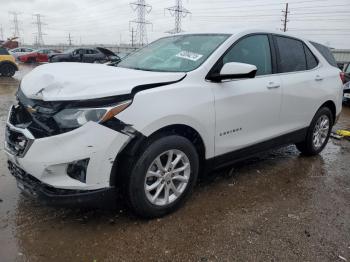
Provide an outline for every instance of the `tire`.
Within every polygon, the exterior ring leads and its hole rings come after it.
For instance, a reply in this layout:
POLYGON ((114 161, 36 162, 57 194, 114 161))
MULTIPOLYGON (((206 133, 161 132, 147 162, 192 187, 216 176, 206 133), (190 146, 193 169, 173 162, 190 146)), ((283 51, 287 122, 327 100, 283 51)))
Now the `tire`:
POLYGON ((27 61, 27 63, 37 63, 36 58, 29 58, 27 61))
POLYGON ((7 77, 11 77, 15 75, 16 70, 15 66, 14 66, 10 64, 5 64, 1 66, 0 70, 0 74, 3 76, 7 77))
POLYGON ((308 129, 307 135, 305 141, 300 143, 296 144, 297 149, 303 154, 307 156, 312 156, 317 155, 324 149, 328 142, 331 133, 332 127, 334 122, 333 117, 331 110, 327 107, 322 107, 316 114, 313 119, 308 129), (317 129, 321 126, 321 130, 317 129))
POLYGON ((186 138, 176 135, 170 135, 151 141, 143 151, 134 164, 129 165, 129 175, 126 182, 125 189, 127 190, 126 195, 131 210, 137 215, 144 218, 150 218, 161 217, 174 211, 184 204, 186 200, 191 193, 196 182, 198 174, 199 158, 196 150, 192 143, 186 138), (168 158, 175 164, 173 168, 167 168, 168 158), (165 173, 161 171, 160 165, 171 172, 165 173), (180 172, 172 173, 171 170, 179 170, 182 168, 180 172), (159 157, 160 163, 155 160, 159 157), (174 161, 179 158, 179 162, 174 161), (146 180, 146 174, 148 174, 148 178, 146 180), (156 198, 158 190, 160 192, 156 198), (149 189, 154 187, 154 190, 149 189))

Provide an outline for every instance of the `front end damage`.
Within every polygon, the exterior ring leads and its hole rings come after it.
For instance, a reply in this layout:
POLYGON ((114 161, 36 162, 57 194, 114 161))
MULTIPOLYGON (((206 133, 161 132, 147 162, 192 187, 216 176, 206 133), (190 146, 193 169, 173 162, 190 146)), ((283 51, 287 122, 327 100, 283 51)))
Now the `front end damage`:
MULTIPOLYGON (((128 125, 114 118, 103 123, 89 122, 77 128, 61 128, 55 121, 54 116, 63 109, 76 106, 76 102, 50 102, 28 99, 19 91, 17 95, 18 104, 11 107, 7 122, 6 131, 5 150, 8 156, 8 164, 10 172, 16 179, 21 190, 35 197, 57 203, 66 203, 90 201, 101 201, 101 198, 109 197, 115 193, 111 175, 116 157, 128 143, 138 136, 138 132, 128 125)), ((90 101, 94 106, 102 101, 90 101)))

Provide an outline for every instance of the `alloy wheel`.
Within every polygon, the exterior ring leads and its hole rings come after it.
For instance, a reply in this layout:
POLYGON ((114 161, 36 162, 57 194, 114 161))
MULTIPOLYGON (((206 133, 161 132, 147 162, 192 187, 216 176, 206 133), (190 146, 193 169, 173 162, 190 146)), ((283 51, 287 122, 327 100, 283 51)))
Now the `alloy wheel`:
POLYGON ((313 133, 313 145, 316 150, 322 147, 327 139, 330 127, 330 121, 328 117, 329 116, 323 115, 317 120, 313 133))
POLYGON ((144 188, 147 198, 152 204, 159 206, 166 206, 178 199, 184 192, 189 182, 191 172, 191 168, 189 159, 183 151, 173 149, 162 153, 156 157, 148 168, 145 179, 144 188))

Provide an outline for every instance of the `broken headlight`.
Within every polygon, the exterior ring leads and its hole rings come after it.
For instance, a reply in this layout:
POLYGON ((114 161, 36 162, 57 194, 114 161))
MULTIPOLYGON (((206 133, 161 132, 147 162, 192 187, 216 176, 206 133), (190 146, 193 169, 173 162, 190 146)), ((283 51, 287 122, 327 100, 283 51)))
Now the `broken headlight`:
POLYGON ((105 122, 109 120, 119 113, 126 109, 131 103, 131 101, 127 101, 119 104, 113 107, 103 108, 84 108, 78 109, 80 108, 65 109, 56 114, 54 118, 56 122, 60 128, 77 128, 85 124, 90 121, 97 122, 105 122))

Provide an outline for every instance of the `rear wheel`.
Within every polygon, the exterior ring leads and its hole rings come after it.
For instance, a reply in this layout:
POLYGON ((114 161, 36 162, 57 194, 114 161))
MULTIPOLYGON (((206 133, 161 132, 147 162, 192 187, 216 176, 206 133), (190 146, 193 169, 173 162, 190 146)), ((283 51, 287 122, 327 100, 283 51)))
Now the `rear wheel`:
POLYGON ((6 65, 2 65, 0 69, 0 73, 1 75, 6 77, 10 77, 14 76, 14 75, 16 71, 16 70, 15 66, 14 66, 10 64, 4 64, 6 65))
POLYGON ((133 166, 127 182, 127 195, 131 208, 137 215, 147 218, 159 217, 172 212, 181 206, 190 194, 197 180, 199 160, 196 150, 190 141, 183 137, 175 135, 160 138, 154 141, 146 148, 133 166))
POLYGON ((332 113, 328 107, 322 107, 316 114, 311 123, 308 130, 306 140, 301 143, 296 144, 297 148, 305 155, 309 155, 310 156, 319 154, 323 150, 327 144, 329 139, 333 123, 332 113))

